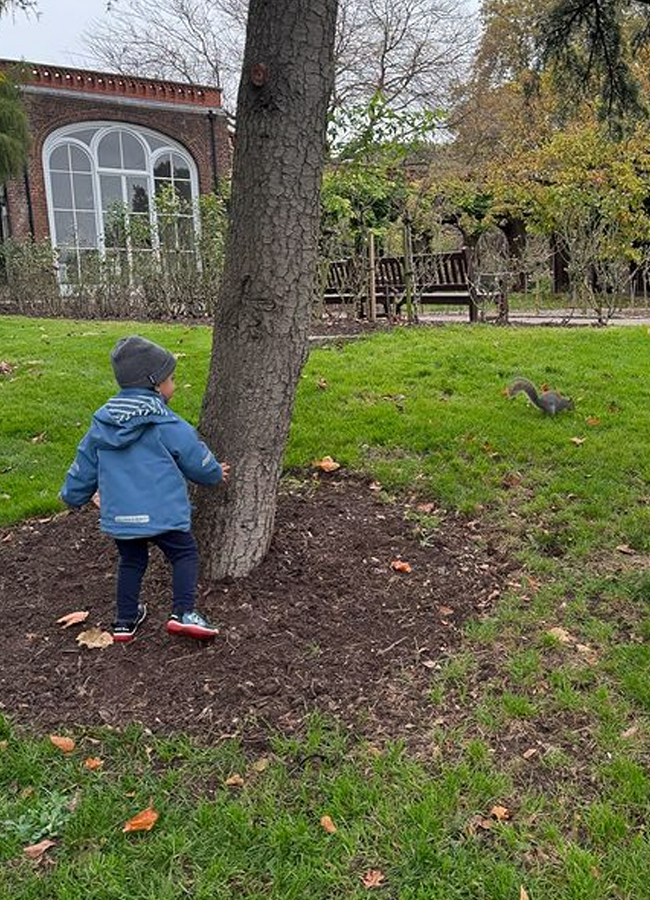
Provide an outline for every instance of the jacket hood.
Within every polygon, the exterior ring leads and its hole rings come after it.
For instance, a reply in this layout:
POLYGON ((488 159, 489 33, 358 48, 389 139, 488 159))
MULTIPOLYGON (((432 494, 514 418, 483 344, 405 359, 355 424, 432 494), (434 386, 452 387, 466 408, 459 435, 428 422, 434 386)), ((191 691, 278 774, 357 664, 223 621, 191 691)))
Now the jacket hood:
POLYGON ((129 446, 139 439, 144 431, 152 425, 173 421, 176 417, 167 407, 161 397, 153 392, 140 389, 124 389, 100 408, 93 417, 92 429, 99 449, 121 449, 129 446))

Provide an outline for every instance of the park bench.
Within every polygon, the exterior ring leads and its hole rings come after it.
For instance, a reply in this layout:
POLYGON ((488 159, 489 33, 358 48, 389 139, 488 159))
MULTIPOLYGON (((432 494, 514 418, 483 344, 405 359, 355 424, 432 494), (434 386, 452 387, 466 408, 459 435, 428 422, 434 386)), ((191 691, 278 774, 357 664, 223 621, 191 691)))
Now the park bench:
MULTIPOLYGON (((413 302, 419 306, 429 305, 468 305, 470 321, 476 321, 477 315, 476 305, 473 301, 469 285, 466 258, 463 250, 432 255, 415 257, 413 279, 413 302)), ((404 261, 402 257, 380 257, 375 262, 375 290, 377 305, 382 308, 380 313, 388 317, 394 312, 399 314, 406 301, 406 283, 404 261)), ((354 274, 358 283, 358 268, 353 272, 352 260, 330 261, 324 297, 325 304, 357 301, 360 314, 364 316, 367 291, 355 285, 354 274)))

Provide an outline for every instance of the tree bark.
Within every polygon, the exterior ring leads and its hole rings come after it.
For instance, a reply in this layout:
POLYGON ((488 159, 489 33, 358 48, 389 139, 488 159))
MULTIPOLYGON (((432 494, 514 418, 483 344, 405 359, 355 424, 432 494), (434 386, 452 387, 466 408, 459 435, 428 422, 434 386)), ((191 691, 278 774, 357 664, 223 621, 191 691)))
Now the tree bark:
POLYGON ((217 456, 232 465, 230 484, 224 489, 198 491, 195 527, 201 547, 204 573, 209 582, 247 575, 266 555, 272 536, 276 507, 276 495, 298 378, 306 356, 308 329, 315 289, 320 185, 323 166, 327 107, 333 80, 333 53, 337 0, 251 0, 242 79, 239 91, 236 144, 234 152, 230 235, 215 317, 212 359, 199 429, 217 456))

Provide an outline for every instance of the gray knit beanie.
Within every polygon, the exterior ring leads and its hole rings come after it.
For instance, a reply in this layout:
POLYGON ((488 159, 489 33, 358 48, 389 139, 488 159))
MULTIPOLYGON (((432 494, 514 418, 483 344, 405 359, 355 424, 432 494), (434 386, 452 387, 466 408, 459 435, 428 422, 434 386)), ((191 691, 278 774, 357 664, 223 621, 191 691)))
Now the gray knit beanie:
POLYGON ((166 380, 173 372, 176 366, 176 359, 171 353, 155 343, 136 335, 132 335, 118 341, 111 354, 111 361, 117 383, 122 388, 132 387, 153 389, 157 385, 166 380))

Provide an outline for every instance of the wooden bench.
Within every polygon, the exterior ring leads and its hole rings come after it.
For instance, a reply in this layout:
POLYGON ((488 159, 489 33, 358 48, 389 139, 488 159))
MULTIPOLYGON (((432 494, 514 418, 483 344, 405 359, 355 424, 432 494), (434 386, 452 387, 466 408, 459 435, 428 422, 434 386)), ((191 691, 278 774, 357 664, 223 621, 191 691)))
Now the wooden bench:
MULTIPOLYGON (((413 279, 413 303, 419 305, 468 305, 470 321, 477 321, 477 310, 469 287, 466 258, 463 250, 432 255, 415 257, 413 279)), ((375 292, 378 307, 382 307, 382 314, 388 317, 394 311, 399 314, 406 301, 406 281, 403 257, 380 257, 375 262, 375 292)), ((364 314, 367 291, 359 283, 359 269, 355 269, 356 282, 353 278, 352 260, 330 261, 324 297, 325 304, 351 302, 354 298, 358 299, 361 316, 364 314), (358 289, 354 290, 353 284, 358 284, 358 289)))

